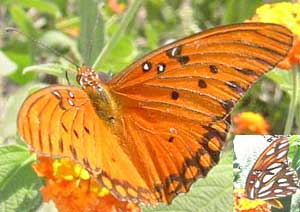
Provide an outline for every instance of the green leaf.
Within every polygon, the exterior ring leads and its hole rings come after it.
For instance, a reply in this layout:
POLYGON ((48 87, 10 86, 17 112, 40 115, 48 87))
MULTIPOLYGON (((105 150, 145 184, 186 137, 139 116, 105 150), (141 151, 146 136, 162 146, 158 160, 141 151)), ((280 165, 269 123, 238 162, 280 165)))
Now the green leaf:
POLYGON ((178 197, 173 201, 171 205, 167 206, 160 206, 153 208, 145 207, 143 211, 146 212, 168 212, 172 211, 181 212, 191 211, 196 212, 221 211, 232 211, 233 205, 233 182, 232 184, 233 176, 233 169, 232 165, 233 159, 232 153, 225 152, 220 161, 218 165, 211 170, 206 178, 200 179, 193 185, 191 189, 188 193, 178 197))
POLYGON ((43 64, 39 65, 29 66, 25 68, 24 67, 23 74, 26 74, 30 72, 46 73, 52 75, 59 77, 65 77, 66 71, 68 71, 70 70, 63 65, 57 64, 52 63, 54 64, 48 63, 50 64, 43 64))
POLYGON ((22 146, 18 145, 11 145, 9 146, 4 146, 0 147, 0 192, 1 196, 0 201, 0 211, 11 212, 33 211, 41 202, 41 198, 38 190, 42 183, 32 169, 31 164, 36 158, 31 156, 28 150, 22 146))
POLYGON ((111 50, 111 54, 109 56, 105 57, 102 63, 101 68, 103 72, 111 72, 115 73, 120 71, 123 69, 133 61, 137 55, 138 52, 135 45, 132 40, 134 40, 129 36, 125 37, 123 37, 115 47, 111 50), (115 59, 118 58, 118 60, 115 59))
POLYGON ((252 17, 255 13, 256 8, 257 8, 264 3, 263 2, 262 0, 258 0, 246 1, 245 0, 241 1, 232 0, 228 0, 227 2, 226 0, 226 6, 225 12, 223 16, 223 23, 225 24, 229 24, 234 23, 243 22, 248 19, 252 17))
POLYGON ((276 69, 271 72, 267 73, 266 76, 280 86, 280 88, 291 96, 292 94, 293 87, 291 83, 292 79, 292 75, 291 71, 281 70, 276 68, 276 69))
POLYGON ((34 40, 37 38, 37 32, 34 27, 33 22, 30 18, 25 12, 23 8, 22 8, 18 6, 14 5, 10 7, 10 11, 12 18, 16 24, 19 30, 25 34, 29 42, 29 53, 31 61, 31 62, 34 61, 34 55, 36 51, 35 44, 34 40))
POLYGON ((79 49, 81 53, 83 58, 84 64, 91 66, 93 62, 103 47, 104 43, 104 34, 105 24, 101 15, 98 8, 98 2, 94 0, 79 0, 80 18, 80 23, 81 27, 80 28, 79 49))
MULTIPOLYGON (((58 57, 62 56, 63 55, 59 53, 62 52, 70 50, 76 58, 76 59, 80 61, 82 60, 81 57, 80 53, 78 51, 76 42, 69 37, 67 36, 63 33, 59 31, 54 30, 48 31, 40 38, 40 43, 48 45, 46 46, 53 49, 51 51, 55 53, 58 57)), ((69 58, 65 58, 68 62, 69 63, 75 64, 75 60, 74 62, 70 59, 69 58)))
POLYGON ((15 93, 10 95, 10 96, 5 104, 4 114, 3 121, 3 125, 0 121, 0 137, 3 136, 3 138, 7 138, 15 136, 17 131, 16 127, 18 111, 21 106, 23 102, 30 92, 30 91, 40 89, 40 88, 45 86, 46 85, 37 84, 31 85, 33 84, 29 84, 25 86, 24 86, 16 92, 15 93))
POLYGON ((14 21, 19 29, 27 35, 35 38, 37 33, 36 32, 35 28, 34 28, 32 20, 29 17, 25 12, 24 9, 19 6, 14 5, 10 7, 10 13, 14 21))
POLYGON ((14 5, 18 5, 22 6, 26 8, 34 8, 41 12, 46 13, 52 15, 57 18, 61 16, 59 9, 56 4, 49 2, 51 1, 37 0, 6 0, 5 3, 8 4, 14 5))
POLYGON ((24 84, 35 79, 35 74, 33 73, 29 73, 25 75, 23 75, 22 70, 23 72, 23 68, 31 64, 32 60, 31 61, 31 57, 26 50, 27 50, 26 47, 28 46, 25 46, 20 43, 16 42, 16 45, 18 46, 5 50, 4 49, 4 53, 13 61, 18 65, 18 69, 9 76, 10 79, 16 83, 20 84, 24 84))
POLYGON ((109 55, 112 50, 119 41, 124 34, 128 26, 134 18, 136 14, 143 2, 142 0, 135 0, 129 7, 126 12, 126 13, 123 17, 117 29, 114 33, 109 41, 104 47, 101 52, 97 57, 96 61, 94 62, 93 66, 96 70, 100 68, 102 64, 102 60, 108 55, 109 55))

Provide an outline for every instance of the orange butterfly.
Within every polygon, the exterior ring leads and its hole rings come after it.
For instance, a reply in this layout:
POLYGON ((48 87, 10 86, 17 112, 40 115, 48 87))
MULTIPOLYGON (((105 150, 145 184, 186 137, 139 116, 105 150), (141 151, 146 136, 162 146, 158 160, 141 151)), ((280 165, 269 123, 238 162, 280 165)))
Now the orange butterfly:
POLYGON ((269 202, 269 203, 278 208, 283 208, 282 204, 276 199, 294 194, 299 186, 300 186, 296 171, 288 166, 288 162, 289 142, 288 137, 279 137, 274 141, 261 153, 259 157, 254 164, 249 173, 246 182, 245 187, 246 193, 249 199, 262 199, 269 202))
POLYGON ((185 38, 154 51, 131 65, 107 83, 103 82, 92 68, 84 66, 78 69, 77 80, 81 87, 56 85, 39 90, 28 97, 19 111, 18 126, 21 137, 38 153, 50 156, 69 157, 80 163, 104 186, 120 199, 149 204, 160 202, 170 203, 178 193, 187 192, 194 181, 201 177, 205 177, 210 169, 217 163, 229 128, 228 117, 237 101, 260 76, 270 70, 288 54, 293 41, 293 36, 289 30, 279 25, 258 23, 246 23, 219 27, 185 38))

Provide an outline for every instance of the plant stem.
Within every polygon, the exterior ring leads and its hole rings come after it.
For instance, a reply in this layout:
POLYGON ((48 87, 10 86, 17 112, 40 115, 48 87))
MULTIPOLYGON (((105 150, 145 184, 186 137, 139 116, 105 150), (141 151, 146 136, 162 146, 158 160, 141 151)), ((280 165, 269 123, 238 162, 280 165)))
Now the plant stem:
POLYGON ((292 127, 295 115, 295 112, 298 100, 298 96, 299 82, 298 77, 299 79, 299 69, 298 65, 297 65, 293 67, 292 72, 292 92, 289 108, 288 114, 285 126, 284 133, 285 135, 290 134, 291 134, 292 127))
POLYGON ((117 30, 114 33, 111 38, 104 47, 98 56, 96 60, 93 65, 93 68, 97 70, 101 65, 101 63, 105 56, 108 55, 113 48, 118 42, 121 37, 124 33, 127 27, 134 17, 135 16, 143 1, 144 0, 136 0, 131 4, 123 18, 120 23, 117 30))

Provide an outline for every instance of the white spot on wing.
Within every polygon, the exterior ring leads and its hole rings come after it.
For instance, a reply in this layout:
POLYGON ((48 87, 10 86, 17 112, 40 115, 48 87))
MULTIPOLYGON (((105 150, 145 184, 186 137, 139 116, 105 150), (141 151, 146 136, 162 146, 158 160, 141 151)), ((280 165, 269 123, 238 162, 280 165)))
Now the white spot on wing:
POLYGON ((269 169, 269 168, 266 169, 275 175, 283 169, 280 167, 270 170, 269 169))
POLYGON ((283 164, 279 163, 274 163, 270 165, 267 169, 273 169, 281 166, 283 164))
POLYGON ((285 187, 291 185, 288 183, 281 183, 277 185, 280 187, 285 187))
POLYGON ((145 71, 149 71, 151 68, 150 64, 147 62, 146 61, 143 65, 143 70, 145 71))
POLYGON ((75 97, 73 92, 69 91, 69 95, 72 99, 73 98, 75 97))
POLYGON ((285 147, 289 145, 288 141, 285 141, 285 142, 279 145, 278 148, 280 149, 285 147))
POLYGON ((289 171, 288 173, 287 171, 285 175, 293 175, 294 173, 294 171, 289 171))
POLYGON ((252 188, 250 192, 250 196, 249 197, 250 199, 254 199, 254 188, 252 188))
POLYGON ((287 195, 283 194, 275 194, 276 197, 285 197, 287 195))
POLYGON ((276 182, 281 183, 287 182, 287 179, 283 178, 279 179, 277 179, 279 180, 276 182))
POLYGON ((268 190, 273 186, 274 182, 271 183, 263 187, 259 190, 259 193, 262 193, 268 190))
POLYGON ((56 90, 52 92, 56 97, 61 98, 61 94, 57 91, 56 90))
POLYGON ((177 130, 175 128, 171 127, 170 129, 169 127, 169 131, 174 134, 177 134, 177 130))
POLYGON ((254 185, 255 188, 259 188, 260 186, 260 182, 257 180, 254 185))
POLYGON ((73 101, 72 100, 68 98, 68 103, 72 106, 74 106, 75 105, 73 101))
POLYGON ((159 73, 164 72, 165 68, 165 65, 163 64, 158 64, 158 68, 157 68, 159 73))
POLYGON ((274 153, 275 152, 275 148, 273 148, 269 150, 266 154, 268 156, 274 153))
POLYGON ((264 197, 270 194, 271 192, 272 191, 267 191, 258 195, 259 198, 264 197))
POLYGON ((171 56, 174 56, 172 57, 176 56, 176 53, 178 49, 178 47, 174 47, 176 48, 173 48, 171 52, 171 56))
POLYGON ((286 156, 288 151, 286 150, 281 152, 277 155, 277 157, 275 158, 279 159, 285 156, 286 156))
POLYGON ((284 191, 281 189, 276 189, 275 188, 274 193, 282 193, 284 191))
POLYGON ((267 176, 266 174, 263 178, 263 183, 265 183, 269 181, 274 175, 267 174, 267 176))

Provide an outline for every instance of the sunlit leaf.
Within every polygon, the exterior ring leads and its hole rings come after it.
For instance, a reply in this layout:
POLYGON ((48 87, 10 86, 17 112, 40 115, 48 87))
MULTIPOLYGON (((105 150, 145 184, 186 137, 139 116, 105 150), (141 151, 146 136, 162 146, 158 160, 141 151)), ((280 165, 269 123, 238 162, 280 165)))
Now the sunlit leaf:
POLYGON ((232 211, 233 205, 233 189, 232 185, 233 173, 232 162, 233 162, 231 153, 226 152, 222 157, 218 165, 211 170, 206 178, 201 179, 194 184, 191 189, 188 193, 178 197, 174 199, 171 205, 167 206, 161 206, 153 208, 146 208, 142 211, 147 212, 168 212, 172 211, 181 212, 191 211, 195 212, 222 211, 232 211))
POLYGON ((8 146, 4 146, 0 147, 0 195, 1 193, 0 202, 0 211, 10 212, 23 211, 33 211, 41 202, 41 198, 38 190, 41 185, 41 183, 39 179, 32 169, 31 164, 34 160, 27 149, 22 146, 16 145, 12 145, 8 146))

